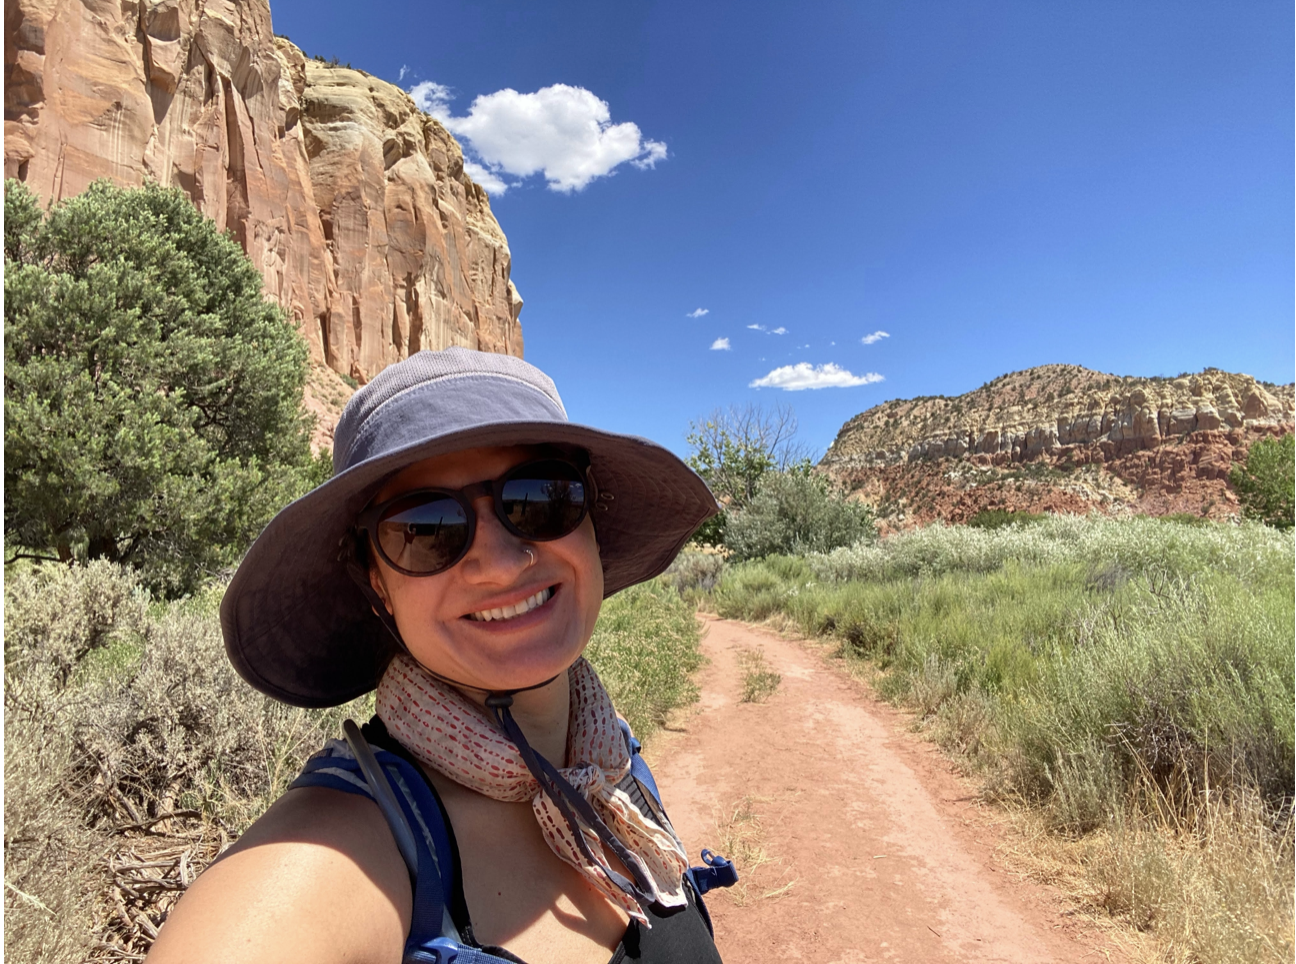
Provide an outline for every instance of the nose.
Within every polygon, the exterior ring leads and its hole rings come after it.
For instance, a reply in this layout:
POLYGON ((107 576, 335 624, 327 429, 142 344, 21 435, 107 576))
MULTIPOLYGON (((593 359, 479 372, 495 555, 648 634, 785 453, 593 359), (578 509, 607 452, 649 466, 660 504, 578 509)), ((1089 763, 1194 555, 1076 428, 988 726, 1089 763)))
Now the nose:
POLYGON ((493 498, 484 495, 472 502, 476 517, 476 529, 473 543, 459 565, 465 579, 477 583, 495 583, 507 585, 515 581, 523 570, 531 566, 531 557, 524 548, 524 541, 506 529, 495 514, 493 498))

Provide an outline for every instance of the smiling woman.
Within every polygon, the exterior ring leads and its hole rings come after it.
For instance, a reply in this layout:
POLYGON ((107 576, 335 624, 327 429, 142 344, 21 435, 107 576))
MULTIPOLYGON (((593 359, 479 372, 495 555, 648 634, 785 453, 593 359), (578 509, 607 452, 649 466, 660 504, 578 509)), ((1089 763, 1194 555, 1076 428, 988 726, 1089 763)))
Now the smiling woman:
POLYGON ((376 687, 376 717, 315 755, 289 791, 187 893, 161 931, 149 960, 449 962, 502 960, 540 962, 717 962, 719 958, 684 849, 634 757, 637 747, 583 654, 605 596, 660 573, 716 505, 705 485, 674 456, 652 443, 569 423, 552 381, 517 358, 454 349, 422 353, 386 370, 353 397, 336 430, 333 478, 279 514, 248 553, 222 603, 222 624, 230 660, 250 684, 281 701, 304 706, 335 705, 376 687))

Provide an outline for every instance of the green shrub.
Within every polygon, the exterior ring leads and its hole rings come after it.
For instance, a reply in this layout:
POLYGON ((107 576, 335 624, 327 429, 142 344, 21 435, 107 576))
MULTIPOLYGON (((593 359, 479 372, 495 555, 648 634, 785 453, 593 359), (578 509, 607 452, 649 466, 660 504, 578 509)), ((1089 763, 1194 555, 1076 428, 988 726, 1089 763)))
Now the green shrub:
POLYGON ((1235 466, 1229 479, 1239 496, 1246 517, 1280 529, 1292 529, 1296 517, 1296 436, 1287 434, 1278 439, 1262 439, 1251 445, 1244 466, 1235 466))
POLYGON ((731 515, 726 528, 725 545, 739 561, 770 555, 824 552, 871 538, 875 535, 871 510, 863 504, 846 500, 830 488, 826 477, 808 472, 767 472, 755 497, 747 507, 731 515))
POLYGON ((686 549, 679 554, 661 578, 666 584, 673 585, 682 596, 686 596, 691 591, 702 593, 710 593, 716 588, 724 571, 726 563, 724 556, 714 552, 704 552, 686 549))
POLYGON ((42 214, 32 193, 18 181, 5 181, 5 440, 4 485, 6 543, 38 556, 55 552, 61 561, 105 559, 138 568, 149 588, 172 595, 186 592, 234 561, 277 509, 328 474, 326 461, 311 458, 308 417, 302 405, 308 350, 279 307, 263 298, 261 277, 236 243, 200 214, 183 193, 154 185, 124 190, 100 181, 42 214))
POLYGON ((728 509, 723 509, 715 515, 706 520, 694 533, 691 540, 693 543, 715 547, 721 547, 725 545, 728 519, 728 509))
POLYGON ((1296 563, 1296 544, 1289 533, 1278 533, 1254 522, 1240 525, 1214 523, 1198 527, 1168 525, 1151 518, 1119 519, 1058 515, 1028 526, 989 530, 936 524, 899 533, 885 539, 856 545, 808 558, 817 578, 829 581, 876 580, 957 572, 981 573, 995 571, 1011 561, 1030 566, 1077 563, 1090 567, 1117 566, 1130 573, 1160 570, 1171 572, 1226 571, 1246 580, 1267 578, 1296 563))

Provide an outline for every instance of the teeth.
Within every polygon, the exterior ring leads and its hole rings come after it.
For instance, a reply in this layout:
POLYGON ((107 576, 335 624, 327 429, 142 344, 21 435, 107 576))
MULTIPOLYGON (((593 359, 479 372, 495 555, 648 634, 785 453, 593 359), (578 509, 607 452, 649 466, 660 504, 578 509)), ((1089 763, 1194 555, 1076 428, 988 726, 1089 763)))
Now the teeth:
POLYGON ((552 595, 552 589, 546 588, 516 604, 504 607, 470 613, 469 618, 478 621, 488 621, 508 619, 525 613, 545 603, 552 595))

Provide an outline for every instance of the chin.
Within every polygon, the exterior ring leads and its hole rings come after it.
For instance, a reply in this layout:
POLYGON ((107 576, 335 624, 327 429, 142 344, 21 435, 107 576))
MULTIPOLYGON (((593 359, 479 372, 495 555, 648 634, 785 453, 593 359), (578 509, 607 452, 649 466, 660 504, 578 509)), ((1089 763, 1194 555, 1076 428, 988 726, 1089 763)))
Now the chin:
POLYGON ((446 659, 446 650, 436 646, 436 658, 427 658, 426 647, 411 648, 411 652, 418 661, 435 673, 468 686, 485 691, 519 690, 537 686, 561 675, 579 658, 584 649, 583 645, 577 647, 563 647, 556 649, 551 646, 537 647, 537 651, 500 654, 500 659, 493 659, 479 651, 466 654, 462 659, 446 659))

